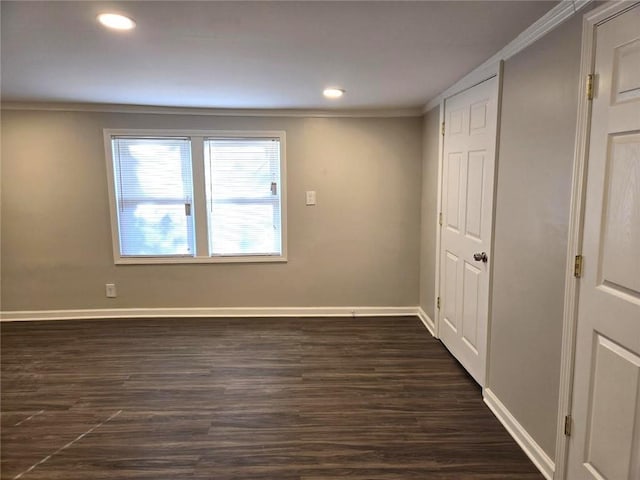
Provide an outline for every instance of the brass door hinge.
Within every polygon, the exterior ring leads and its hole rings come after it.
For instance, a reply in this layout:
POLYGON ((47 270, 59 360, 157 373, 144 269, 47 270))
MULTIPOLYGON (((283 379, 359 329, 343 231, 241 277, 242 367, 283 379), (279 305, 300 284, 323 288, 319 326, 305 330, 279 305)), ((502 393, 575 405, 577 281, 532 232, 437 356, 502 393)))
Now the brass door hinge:
POLYGON ((594 80, 595 74, 592 73, 587 75, 586 86, 586 91, 587 99, 589 100, 593 100, 594 96, 594 80))
POLYGON ((445 134, 445 124, 444 120, 441 124, 441 135, 444 136, 445 134))
POLYGON ((574 277, 579 278, 582 276, 583 262, 583 256, 581 255, 576 255, 574 261, 574 277))
POLYGON ((572 419, 570 415, 566 415, 564 421, 564 435, 566 436, 571 436, 572 419))
POLYGON ((438 310, 442 307, 440 307, 441 301, 440 303, 440 298, 438 295, 437 300, 437 308, 438 310))
POLYGON ((441 211, 439 214, 439 219, 438 221, 440 226, 444 225, 443 224, 443 215, 441 211))

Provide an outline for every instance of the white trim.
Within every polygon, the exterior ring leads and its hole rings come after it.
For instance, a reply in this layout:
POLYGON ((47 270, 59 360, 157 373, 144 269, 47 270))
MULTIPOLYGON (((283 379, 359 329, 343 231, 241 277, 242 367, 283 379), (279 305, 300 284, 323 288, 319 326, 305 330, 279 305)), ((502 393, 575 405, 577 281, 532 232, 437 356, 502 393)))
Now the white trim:
MULTIPOLYGON (((497 76, 496 106, 497 110, 496 129, 495 161, 494 172, 494 185, 492 218, 492 235, 491 246, 493 250, 493 233, 496 203, 497 179, 497 160, 499 152, 499 134, 500 128, 503 62, 499 61, 487 69, 483 70, 480 76, 475 77, 472 81, 476 83, 454 85, 446 91, 452 93, 439 101, 439 119, 438 164, 436 229, 435 292, 434 296, 435 314, 435 319, 434 337, 439 338, 440 313, 437 307, 437 300, 440 295, 440 263, 441 233, 442 227, 439 222, 442 207, 444 148, 444 137, 441 130, 442 125, 445 120, 445 104, 447 99, 492 78, 497 76), (456 90, 459 86, 460 90, 456 90)), ((491 282, 488 289, 491 294, 491 282)), ((484 369, 488 370, 488 361, 484 369)), ((490 282, 493 278, 490 274, 490 282)), ((489 329, 486 334, 489 335, 489 329)), ((488 375, 484 378, 488 379, 488 375)))
POLYGON ((577 324, 579 280, 573 276, 574 257, 582 252, 583 223, 586 189, 586 176, 591 114, 591 103, 586 96, 586 76, 594 71, 595 39, 595 29, 598 24, 636 5, 627 1, 616 1, 607 3, 586 14, 583 19, 581 61, 578 91, 578 106, 574 153, 573 174, 566 264, 565 271, 565 287, 560 378, 556 433, 556 480, 563 480, 566 476, 569 442, 564 433, 564 417, 571 414, 572 392, 574 372, 575 339, 577 324))
POLYGON ((263 263, 268 262, 287 263, 287 189, 286 132, 281 130, 208 130, 162 129, 116 129, 104 128, 103 132, 107 177, 110 212, 113 256, 115 265, 226 263, 263 263), (191 163, 195 213, 193 218, 195 251, 193 256, 187 255, 157 256, 121 256, 119 215, 116 196, 115 165, 112 148, 112 138, 126 136, 139 138, 152 137, 184 137, 189 140, 191 148, 191 163), (197 171, 203 174, 203 170, 195 167, 204 165, 203 141, 207 138, 225 138, 278 138, 280 146, 279 177, 280 199, 280 232, 281 254, 225 255, 209 255, 209 232, 206 227, 208 220, 205 208, 197 208, 205 206, 205 176, 196 176, 197 171))
MULTIPOLYGON (((494 156, 494 175, 492 199, 491 222, 491 226, 490 233, 491 237, 490 244, 492 255, 495 259, 495 235, 497 204, 498 176, 500 152, 500 141, 502 114, 502 102, 504 71, 504 61, 501 60, 498 65, 498 71, 496 81, 496 132, 494 156)), ((487 327, 485 349, 486 354, 485 369, 485 386, 489 388, 490 369, 489 354, 491 350, 491 340, 493 305, 493 289, 494 271, 493 262, 489 266, 488 279, 489 283, 488 290, 487 327)))
POLYGON ((440 104, 444 98, 471 87, 487 78, 487 72, 495 72, 498 63, 515 55, 543 36, 591 2, 593 0, 562 0, 558 4, 495 54, 444 91, 428 101, 424 107, 391 109, 337 110, 293 109, 236 109, 139 105, 75 103, 27 102, 1 102, 0 110, 73 111, 86 112, 160 114, 259 117, 312 117, 327 118, 336 117, 340 118, 399 117, 415 117, 420 116, 440 104))
POLYGON ((589 25, 586 18, 583 22, 581 63, 578 90, 578 105, 574 152, 572 187, 570 209, 567 252, 565 271, 562 344, 561 351, 561 364, 558 407, 556 425, 556 479, 565 478, 569 442, 564 434, 564 418, 571 410, 576 320, 577 314, 579 280, 573 276, 574 257, 582 251, 582 213, 584 198, 586 156, 591 104, 586 98, 586 75, 592 71, 593 39, 593 25, 589 25))
POLYGON ((541 38, 567 19, 589 4, 592 0, 562 0, 562 1, 510 42, 498 52, 454 84, 428 102, 422 110, 425 112, 439 105, 444 99, 469 88, 486 79, 488 72, 497 72, 497 66, 501 60, 507 60, 541 38))
POLYGON ((419 316, 419 307, 411 306, 385 307, 365 306, 336 306, 332 307, 228 307, 176 308, 130 308, 98 309, 51 310, 29 311, 6 311, 0 312, 0 322, 21 321, 59 320, 137 318, 198 317, 214 318, 219 317, 231 318, 238 317, 360 317, 401 316, 419 316))
POLYGON ((438 299, 440 295, 440 253, 441 233, 440 216, 442 212, 442 183, 444 155, 444 136, 441 129, 442 125, 445 120, 445 108, 444 99, 440 103, 439 109, 438 142, 438 165, 437 188, 436 222, 435 275, 434 310, 434 336, 439 339, 440 310, 438 307, 438 299))
MULTIPOLYGON (((219 263, 223 264, 236 263, 287 263, 288 260, 286 254, 280 255, 262 255, 256 254, 254 255, 248 255, 238 256, 234 255, 206 256, 156 256, 131 256, 115 257, 114 264, 119 265, 134 265, 175 264, 202 264, 207 263, 214 264, 219 263)), ((283 237, 282 241, 283 247, 285 242, 283 237)))
POLYGON ((431 335, 435 337, 435 326, 434 322, 426 313, 422 308, 423 307, 418 307, 417 311, 417 315, 427 329, 431 335))
POLYGON ((495 71, 500 60, 506 60, 524 49, 543 36, 591 2, 593 0, 561 0, 558 4, 495 54, 444 91, 427 102, 424 108, 343 110, 289 109, 235 109, 138 105, 76 103, 27 102, 1 102, 0 110, 71 111, 86 112, 121 113, 170 114, 187 115, 271 117, 317 117, 321 118, 340 117, 362 118, 375 117, 415 117, 420 116, 440 104, 443 99, 468 88, 487 78, 487 71, 495 71))
POLYGON ((422 117, 422 107, 398 109, 331 110, 297 109, 232 109, 185 107, 110 104, 76 103, 19 102, 1 102, 0 110, 50 111, 114 113, 187 115, 247 117, 292 117, 297 118, 301 117, 328 118, 382 118, 405 117, 422 117))
POLYGON ((426 112, 438 105, 441 104, 447 99, 454 96, 479 84, 497 75, 499 67, 500 60, 496 60, 486 65, 484 64, 474 70, 454 84, 428 103, 424 108, 425 113, 426 112))
POLYGON ((483 390, 483 399, 492 412, 522 449, 547 480, 552 480, 553 478, 555 467, 554 463, 551 459, 510 412, 506 407, 488 387, 483 390))
POLYGON ((218 138, 226 137, 239 138, 279 138, 285 136, 285 131, 281 130, 221 130, 191 129, 144 129, 132 128, 128 129, 116 128, 105 128, 103 131, 107 137, 114 136, 149 137, 189 137, 196 136, 218 138))
MULTIPOLYGON (((490 225, 489 255, 492 256, 494 251, 495 232, 495 216, 497 204, 497 188, 499 147, 502 95, 503 71, 504 61, 498 61, 492 68, 483 72, 489 76, 481 81, 443 99, 440 105, 440 127, 445 121, 445 133, 447 128, 446 121, 446 106, 449 99, 465 90, 495 78, 496 83, 494 92, 496 105, 496 110, 494 148, 494 160, 492 202, 490 225)), ((442 320, 437 304, 437 300, 440 295, 441 271, 441 243, 442 227, 439 222, 440 214, 442 210, 442 198, 444 191, 443 182, 445 137, 440 129, 439 134, 439 154, 438 175, 436 238, 435 289, 435 337, 439 338, 440 324, 442 320)), ((486 386, 489 378, 489 349, 491 329, 493 270, 492 260, 488 265, 488 294, 487 325, 484 356, 484 382, 482 386, 486 386)))

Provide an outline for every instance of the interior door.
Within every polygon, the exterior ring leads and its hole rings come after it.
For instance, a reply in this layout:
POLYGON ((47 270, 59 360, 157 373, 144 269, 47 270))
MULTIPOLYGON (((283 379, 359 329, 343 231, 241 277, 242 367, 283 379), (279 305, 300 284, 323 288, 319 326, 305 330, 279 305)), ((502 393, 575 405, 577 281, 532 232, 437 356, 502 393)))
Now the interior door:
POLYGON ((583 246, 583 276, 580 280, 572 409, 573 430, 569 443, 568 479, 640 480, 640 6, 632 9, 596 27, 595 68, 595 96, 593 100, 587 174, 583 246))
POLYGON ((438 333, 444 344, 482 387, 485 381, 489 288, 489 273, 491 261, 491 248, 494 174, 497 118, 497 79, 495 77, 445 100, 445 128, 443 160, 442 197, 442 223, 440 249, 440 271, 439 288, 440 304, 438 333))

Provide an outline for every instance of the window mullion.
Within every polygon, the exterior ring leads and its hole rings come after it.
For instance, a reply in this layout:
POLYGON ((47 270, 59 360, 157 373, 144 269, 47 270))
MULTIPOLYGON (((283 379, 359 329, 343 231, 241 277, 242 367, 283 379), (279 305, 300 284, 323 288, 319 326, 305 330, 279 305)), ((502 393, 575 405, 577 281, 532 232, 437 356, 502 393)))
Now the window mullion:
POLYGON ((201 136, 191 136, 193 184, 194 196, 194 212, 196 243, 196 257, 209 257, 208 229, 208 218, 206 204, 205 172, 204 169, 204 138, 201 136))

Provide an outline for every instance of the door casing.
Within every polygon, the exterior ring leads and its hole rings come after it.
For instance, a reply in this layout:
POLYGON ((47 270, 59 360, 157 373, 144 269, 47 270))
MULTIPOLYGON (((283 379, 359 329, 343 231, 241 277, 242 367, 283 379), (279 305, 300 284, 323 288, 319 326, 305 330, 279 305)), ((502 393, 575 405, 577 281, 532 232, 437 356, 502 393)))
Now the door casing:
MULTIPOLYGON (((445 120, 445 108, 447 100, 482 83, 496 77, 495 93, 497 114, 496 119, 496 133, 494 150, 495 154, 493 180, 493 192, 491 193, 492 203, 490 211, 491 221, 490 238, 491 252, 494 252, 496 195, 497 189, 497 178, 499 159, 499 146, 501 115, 502 85, 504 60, 495 63, 492 67, 482 71, 471 85, 466 85, 458 90, 449 92, 446 98, 442 99, 439 110, 440 116, 440 127, 445 120)), ((442 226, 438 221, 436 225, 437 230, 435 256, 435 293, 434 298, 435 312, 434 327, 435 337, 439 338, 441 318, 440 311, 437 307, 438 299, 441 295, 440 289, 441 263, 441 247, 442 226)), ((491 325, 493 274, 492 260, 488 266, 488 303, 487 330, 485 350, 485 384, 484 388, 488 388, 489 372, 489 356, 491 325)), ((442 200, 444 192, 443 182, 444 158, 444 135, 440 130, 438 150, 439 154, 437 204, 437 215, 439 219, 442 211, 442 200)))
POLYGON ((595 61, 595 31, 598 25, 632 8, 639 3, 623 0, 609 2, 585 14, 583 18, 580 78, 578 89, 578 106, 574 158, 567 255, 567 262, 565 272, 565 299, 564 303, 560 382, 557 425, 554 480, 566 479, 569 442, 565 433, 565 417, 571 416, 572 392, 578 307, 578 288, 580 279, 574 276, 574 265, 576 256, 581 255, 582 247, 586 190, 586 176, 588 161, 591 109, 591 101, 587 96, 587 76, 594 73, 595 61))

